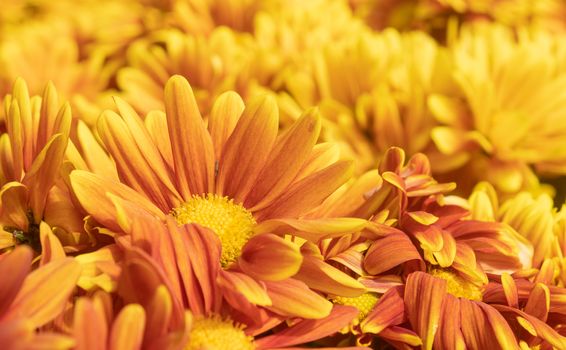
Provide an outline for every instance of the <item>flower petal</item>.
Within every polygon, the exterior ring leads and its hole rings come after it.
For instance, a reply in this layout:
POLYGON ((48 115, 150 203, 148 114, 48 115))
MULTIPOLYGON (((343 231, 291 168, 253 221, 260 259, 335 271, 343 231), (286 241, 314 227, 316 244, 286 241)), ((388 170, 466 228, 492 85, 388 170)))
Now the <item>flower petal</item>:
POLYGON ((225 144, 222 157, 219 161, 219 168, 216 187, 216 193, 233 198, 236 203, 243 203, 254 185, 259 174, 263 168, 275 142, 278 131, 278 110, 277 105, 272 96, 253 101, 246 107, 235 128, 225 144))
POLYGON ((140 349, 142 345, 146 318, 144 310, 139 304, 128 304, 120 312, 113 323, 109 339, 110 350, 133 350, 140 349))
POLYGON ((31 268, 31 264, 33 253, 28 246, 19 246, 10 253, 6 253, 0 256, 0 276, 2 276, 2 282, 0 285, 0 319, 9 308, 12 302, 18 293, 31 268))
POLYGON ((212 108, 209 118, 208 125, 208 129, 210 133, 214 148, 216 161, 217 160, 221 159, 224 147, 227 141, 234 130, 245 107, 241 97, 236 92, 229 91, 220 95, 216 100, 212 108))
POLYGON ((372 243, 366 254, 363 265, 365 270, 372 275, 377 275, 405 262, 412 260, 421 260, 420 255, 407 235, 400 231, 388 235, 372 243))
POLYGON ((36 327, 40 327, 53 319, 61 313, 78 280, 81 270, 80 264, 70 258, 66 258, 51 262, 34 271, 28 275, 10 308, 13 315, 24 316, 30 320, 36 327))
POLYGON ((283 194, 268 207, 259 211, 256 215, 260 220, 264 220, 272 218, 290 218, 297 217, 313 209, 320 204, 330 195, 350 178, 353 173, 353 163, 350 161, 340 161, 311 175, 289 186, 283 194))
POLYGON ((405 307, 402 295, 403 291, 402 287, 394 287, 396 288, 391 288, 381 297, 380 297, 378 302, 373 309, 361 323, 360 325, 363 332, 368 333, 378 334, 386 328, 394 325, 398 325, 405 322, 405 307))
POLYGON ((48 262, 65 258, 66 256, 60 241, 53 233, 51 229, 48 224, 42 221, 40 224, 40 238, 42 250, 41 258, 40 263, 40 267, 48 263, 48 262))
POLYGON ((324 318, 317 320, 304 320, 300 321, 288 328, 271 335, 264 337, 255 341, 255 343, 260 349, 279 348, 306 343, 329 336, 339 331, 346 326, 357 316, 358 312, 356 308, 347 306, 335 305, 330 314, 324 318))
POLYGON ((254 280, 252 277, 246 275, 246 274, 233 271, 225 271, 221 270, 218 280, 218 283, 226 289, 243 295, 247 300, 249 302, 255 305, 268 306, 272 304, 271 300, 266 290, 265 286, 262 282, 254 280))
POLYGON ((257 279, 274 281, 286 279, 295 275, 300 269, 303 258, 297 245, 278 236, 273 234, 261 234, 253 237, 246 243, 238 260, 238 265, 244 272, 257 279))
POLYGON ((214 186, 215 166, 214 151, 211 138, 206 128, 198 107, 191 87, 185 78, 179 75, 175 75, 169 79, 165 87, 165 106, 169 133, 171 141, 177 185, 184 199, 188 199, 193 194, 212 193, 214 186))
POLYGON ((258 177, 256 183, 245 202, 245 206, 253 212, 261 209, 267 206, 281 195, 298 174, 317 140, 321 129, 321 121, 319 113, 315 109, 311 109, 304 114, 297 122, 278 139, 262 171, 258 177))
POLYGON ((309 289, 306 284, 298 280, 291 279, 273 282, 269 281, 264 282, 267 288, 268 294, 272 301, 272 306, 267 308, 281 315, 300 317, 310 319, 317 319, 325 317, 329 315, 332 309, 332 303, 322 297, 309 289))
POLYGON ((408 276, 405 290, 404 299, 406 310, 411 326, 421 338, 423 342, 423 349, 431 350, 432 348, 436 332, 439 324, 442 302, 446 293, 446 282, 440 279, 437 279, 423 272, 414 272, 408 276))

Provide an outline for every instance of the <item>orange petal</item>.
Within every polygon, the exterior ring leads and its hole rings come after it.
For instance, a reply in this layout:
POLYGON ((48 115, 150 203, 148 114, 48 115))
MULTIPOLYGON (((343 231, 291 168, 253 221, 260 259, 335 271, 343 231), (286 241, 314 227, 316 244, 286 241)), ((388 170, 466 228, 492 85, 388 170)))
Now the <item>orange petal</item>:
POLYGON ((125 103, 120 100, 116 101, 124 118, 111 111, 105 111, 100 117, 97 124, 98 133, 115 162, 119 174, 123 182, 148 198, 164 211, 168 211, 180 203, 181 199, 174 186, 170 177, 170 173, 156 147, 152 142, 142 122, 136 114, 125 107, 125 103))
POLYGON ((378 302, 374 308, 360 324, 361 328, 364 333, 369 333, 378 334, 386 328, 393 325, 398 325, 405 322, 405 307, 402 295, 402 288, 391 288, 381 297, 380 297, 378 302))
POLYGON ((503 273, 501 276, 501 281, 506 300, 508 305, 515 308, 518 308, 518 292, 517 287, 513 278, 507 273, 503 273))
POLYGON ((417 347, 422 345, 422 341, 418 335, 412 331, 398 326, 392 326, 387 328, 380 332, 379 337, 385 339, 398 347, 399 348, 406 348, 406 344, 412 347, 417 347))
POLYGON ((213 143, 215 154, 215 159, 217 160, 221 159, 222 153, 226 142, 234 130, 245 107, 244 103, 241 98, 236 92, 229 91, 220 95, 215 101, 210 114, 208 122, 208 127, 213 143))
POLYGON ((304 114, 293 126, 282 135, 276 143, 269 157, 263 170, 258 177, 256 183, 245 202, 245 206, 252 211, 257 211, 267 206, 274 200, 278 198, 295 178, 301 168, 308 157, 319 136, 321 125, 321 121, 319 113, 315 109, 311 109, 304 114))
POLYGON ((169 135, 171 140, 177 185, 184 199, 189 199, 191 194, 198 194, 211 193, 214 187, 215 167, 214 150, 211 138, 206 128, 193 94, 192 88, 184 77, 176 75, 169 79, 165 87, 165 105, 169 135))
POLYGON ((423 349, 431 350, 432 348, 436 332, 439 324, 442 302, 446 293, 446 282, 435 278, 423 272, 414 272, 408 276, 405 289, 404 300, 408 318, 412 327, 422 339, 423 343, 423 349))
POLYGON ((67 136, 60 134, 55 134, 48 142, 32 163, 31 167, 24 177, 22 183, 28 187, 30 195, 29 204, 37 224, 43 216, 43 212, 48 194, 55 181, 59 175, 61 166, 64 156, 68 141, 67 136))
POLYGON ((451 235, 448 231, 441 230, 443 244, 441 250, 437 252, 432 253, 434 257, 438 263, 441 267, 447 267, 451 266, 456 256, 457 251, 457 247, 455 239, 451 235))
POLYGON ((278 131, 278 110, 276 102, 271 96, 254 101, 246 107, 233 132, 225 144, 222 156, 219 162, 219 169, 216 189, 216 193, 231 197, 238 203, 244 202, 248 194, 254 185, 259 174, 263 168, 275 142, 278 131))
POLYGON ((85 297, 78 299, 74 307, 74 312, 73 335, 77 342, 76 347, 77 350, 105 350, 107 346, 108 330, 108 326, 104 309, 102 308, 102 304, 95 302, 85 297))
POLYGON ((110 350, 133 350, 140 349, 142 345, 144 335, 145 321, 146 319, 144 310, 139 304, 128 304, 120 312, 113 323, 109 339, 110 345, 110 350))
POLYGON ((265 281, 269 297, 270 297, 273 305, 267 308, 284 316, 293 316, 311 319, 317 319, 325 317, 329 315, 332 309, 332 303, 322 297, 308 288, 303 282, 293 279, 273 282, 269 281, 265 281))
POLYGON ((174 163, 171 143, 168 130, 166 114, 162 111, 155 110, 148 113, 144 119, 145 126, 153 141, 171 172, 174 170, 174 163))
POLYGON ((88 152, 84 152, 80 155, 86 163, 89 169, 83 168, 80 170, 90 170, 107 178, 114 180, 119 181, 116 166, 99 142, 98 142, 90 128, 82 121, 78 119, 76 129, 77 134, 76 136, 82 150, 88 150, 88 152))
POLYGON ((31 249, 27 246, 19 246, 10 253, 6 253, 0 256, 0 276, 3 276, 2 284, 0 284, 0 319, 9 308, 12 302, 18 293, 31 268, 31 264, 33 253, 31 249))
POLYGON ((288 347, 294 345, 307 343, 319 339, 332 335, 348 325, 357 315, 358 311, 356 308, 347 306, 335 305, 330 314, 325 318, 318 320, 302 320, 290 327, 274 334, 263 337, 255 341, 256 346, 261 349, 277 348, 288 347))
POLYGON ((52 320, 62 312, 68 300, 67 300, 73 291, 80 274, 81 270, 80 264, 70 258, 66 258, 51 262, 41 267, 29 274, 11 306, 12 315, 25 316, 37 327, 41 326, 52 320))
POLYGON ((27 216, 28 208, 28 203, 27 201, 29 193, 27 187, 17 182, 10 182, 5 184, 0 191, 0 199, 1 217, 3 222, 11 224, 24 231, 28 231, 28 220, 27 216))
MULTIPOLYGON (((194 224, 180 226, 176 234, 183 238, 182 243, 175 237, 173 237, 174 246, 177 257, 177 264, 180 270, 190 269, 194 280, 192 282, 186 278, 191 278, 185 272, 183 279, 187 295, 192 294, 196 297, 202 298, 202 304, 198 306, 203 308, 204 313, 208 313, 219 308, 216 281, 221 270, 220 263, 220 254, 221 244, 217 236, 210 230, 194 224), (188 283, 193 283, 190 287, 188 283)), ((171 228, 177 224, 173 219, 169 218, 168 225, 171 232, 175 232, 171 228)), ((198 309, 196 304, 192 309, 195 314, 198 309)))
POLYGON ((372 275, 377 275, 405 262, 412 260, 421 260, 421 257, 413 244, 407 235, 401 232, 397 232, 386 236, 373 242, 366 254, 364 261, 364 269, 372 275))
POLYGON ((256 215, 261 220, 273 218, 292 218, 297 217, 313 209, 320 204, 331 194, 348 180, 352 176, 353 170, 353 163, 350 161, 340 161, 303 179, 289 186, 285 192, 268 207, 260 211, 256 215))
POLYGON ((400 172, 404 164, 405 160, 405 154, 404 150, 398 147, 390 147, 386 152, 379 166, 380 173, 390 172, 394 172, 396 173, 400 172))
POLYGON ((156 290, 150 302, 146 307, 146 314, 147 318, 145 330, 145 337, 149 339, 155 339, 166 334, 169 328, 173 312, 173 306, 170 293, 164 285, 160 285, 156 290))
POLYGON ((435 344, 438 348, 454 350, 465 350, 466 346, 461 329, 460 302, 457 298, 447 293, 443 301, 441 312, 441 317, 439 323, 439 328, 436 334, 435 344))
POLYGON ((292 277, 299 271, 303 259, 298 246, 293 243, 273 234, 260 234, 253 237, 246 243, 238 260, 238 265, 244 272, 257 279, 274 281, 286 279, 292 277))
POLYGON ((218 283, 226 289, 243 295, 247 301, 255 305, 266 306, 272 305, 272 303, 265 286, 262 282, 254 280, 253 278, 245 274, 233 271, 224 271, 222 270, 219 275, 218 283))
POLYGON ((106 191, 112 193, 119 197, 136 203, 144 209, 158 217, 163 217, 163 212, 147 199, 132 189, 120 183, 109 180, 101 176, 84 171, 76 170, 71 173, 70 178, 73 191, 82 207, 99 222, 106 227, 116 230, 120 229, 116 222, 116 215, 113 203, 106 195, 106 191))
POLYGON ((526 304, 524 308, 525 312, 539 319, 544 322, 547 320, 550 307, 550 293, 549 288, 545 285, 541 283, 537 283, 530 293, 526 304))
POLYGON ((366 289, 359 281, 334 267, 319 258, 315 256, 305 255, 303 258, 303 263, 300 270, 294 277, 304 282, 311 288, 326 293, 348 297, 357 297, 364 293, 366 289))
POLYGON ((53 233, 51 229, 48 224, 42 221, 40 224, 40 238, 42 250, 41 258, 40 263, 40 267, 52 261, 62 259, 66 257, 66 255, 64 251, 60 241, 53 233))
MULTIPOLYGON (((512 330, 503 316, 496 310, 490 306, 486 304, 482 303, 476 303, 484 312, 488 321, 492 328, 496 339, 499 345, 502 349, 519 349, 515 336, 512 330)), ((547 325, 535 318, 533 318, 542 324, 546 326, 550 329, 547 325)), ((562 345, 566 345, 566 342, 562 342, 562 345)))
POLYGON ((313 242, 317 242, 325 238, 330 238, 343 236, 352 233, 358 232, 364 229, 369 224, 366 220, 355 218, 326 218, 324 219, 277 219, 267 220, 260 223, 253 229, 256 234, 265 233, 273 233, 282 235, 290 233, 296 236, 304 238, 313 242))

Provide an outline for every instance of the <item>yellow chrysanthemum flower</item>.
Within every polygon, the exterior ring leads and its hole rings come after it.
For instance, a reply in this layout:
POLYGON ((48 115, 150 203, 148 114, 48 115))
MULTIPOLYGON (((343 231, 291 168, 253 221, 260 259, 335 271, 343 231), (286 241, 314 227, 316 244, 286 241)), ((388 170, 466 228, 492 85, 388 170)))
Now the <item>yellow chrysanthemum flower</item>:
POLYGON ((452 73, 456 86, 452 92, 433 96, 429 99, 429 105, 437 120, 444 125, 434 128, 432 138, 448 164, 454 169, 464 169, 467 178, 475 181, 483 179, 492 183, 498 191, 512 193, 520 190, 537 188, 538 180, 533 174, 533 169, 540 174, 565 174, 566 148, 563 143, 566 127, 564 115, 566 100, 563 93, 566 87, 566 53, 562 39, 542 32, 520 31, 517 39, 512 31, 501 26, 466 26, 451 47, 454 66, 452 73))

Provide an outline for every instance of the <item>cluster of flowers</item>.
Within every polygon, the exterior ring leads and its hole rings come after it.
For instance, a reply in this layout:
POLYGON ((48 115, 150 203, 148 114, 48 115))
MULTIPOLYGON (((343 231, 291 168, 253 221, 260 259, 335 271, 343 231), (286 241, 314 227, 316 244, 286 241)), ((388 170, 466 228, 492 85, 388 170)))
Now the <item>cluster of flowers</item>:
POLYGON ((7 0, 0 10, 0 211, 0 349, 272 349, 276 348, 471 349, 566 349, 566 206, 562 206, 566 192, 566 4, 557 0, 307 0, 7 0))

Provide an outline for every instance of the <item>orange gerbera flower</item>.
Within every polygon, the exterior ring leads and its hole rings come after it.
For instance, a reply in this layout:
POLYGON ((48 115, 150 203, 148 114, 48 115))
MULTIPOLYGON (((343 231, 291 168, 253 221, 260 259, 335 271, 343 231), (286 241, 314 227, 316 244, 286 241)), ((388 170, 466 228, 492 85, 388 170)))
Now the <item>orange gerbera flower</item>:
MULTIPOLYGON (((76 171, 71 174, 71 181, 74 192, 84 209, 102 225, 116 231, 120 231, 111 197, 128 199, 172 225, 197 224, 211 229, 219 240, 221 251, 217 257, 223 269, 234 274, 227 274, 229 281, 260 281, 265 284, 273 284, 273 288, 286 295, 296 289, 304 292, 308 288, 297 281, 289 280, 300 269, 303 258, 297 245, 279 235, 269 233, 272 226, 265 223, 286 219, 308 223, 316 218, 316 207, 350 176, 352 167, 350 161, 336 161, 335 155, 324 153, 325 145, 314 146, 320 130, 320 120, 315 110, 308 112, 287 131, 278 136, 277 106, 270 98, 261 99, 245 107, 238 95, 231 93, 224 94, 216 101, 208 121, 208 129, 199 112, 189 84, 181 76, 174 76, 167 84, 165 92, 166 115, 159 113, 149 114, 144 123, 130 107, 119 99, 115 100, 121 116, 109 111, 102 115, 98 124, 98 131, 108 150, 116 162, 120 177, 126 186, 84 171, 76 171), (310 212, 311 218, 303 219, 304 214, 310 212), (274 252, 279 258, 273 260, 274 252)), ((325 235, 329 225, 312 225, 314 234, 325 235)), ((330 304, 310 316, 317 319, 328 313, 330 304)), ((186 230, 193 230, 188 227, 179 228, 179 235, 193 236, 186 230)))
POLYGON ((80 265, 70 258, 57 259, 41 267, 30 273, 33 251, 27 247, 23 246, 17 248, 11 252, 0 256, 0 273, 3 277, 3 281, 0 285, 0 343, 3 347, 11 349, 30 349, 40 347, 55 349, 70 349, 74 343, 72 339, 65 335, 54 332, 49 323, 62 312, 80 274, 80 265))

